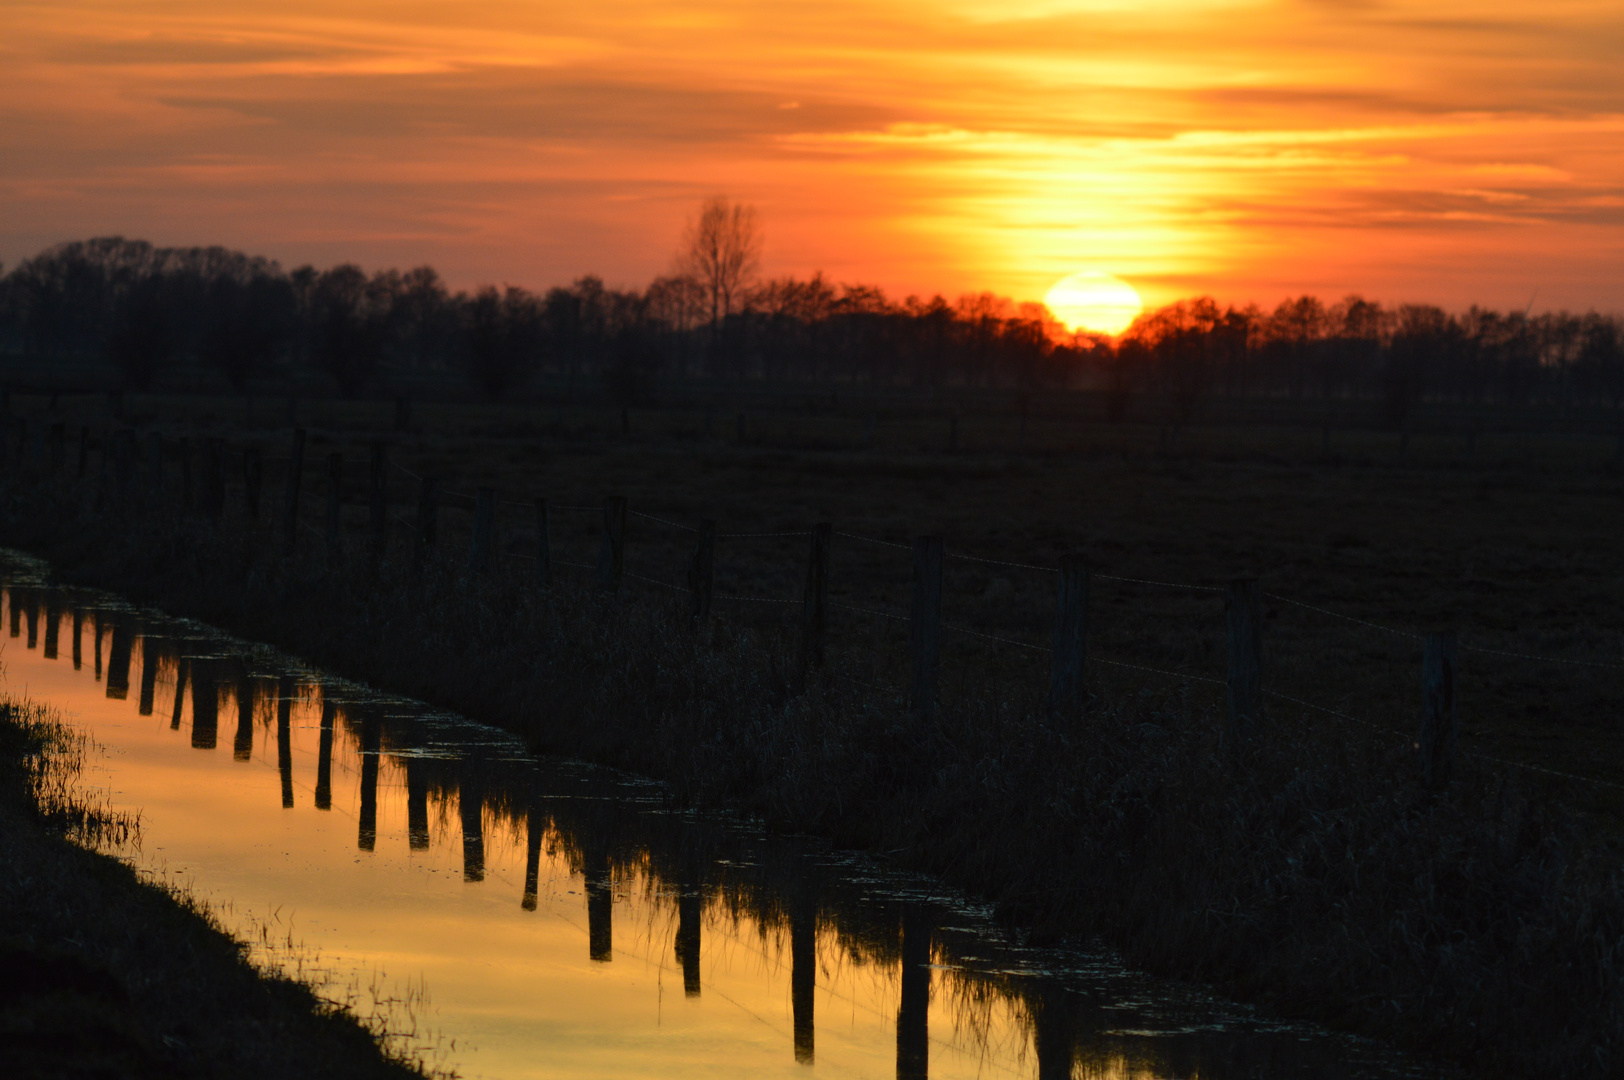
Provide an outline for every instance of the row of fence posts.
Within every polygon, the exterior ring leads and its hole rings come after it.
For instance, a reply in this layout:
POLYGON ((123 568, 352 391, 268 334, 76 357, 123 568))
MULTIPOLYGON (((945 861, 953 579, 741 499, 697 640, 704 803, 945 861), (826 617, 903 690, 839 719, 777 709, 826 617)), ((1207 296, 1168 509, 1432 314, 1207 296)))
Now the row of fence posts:
MULTIPOLYGON (((1256 579, 1233 579, 1224 591, 1228 648, 1227 694, 1228 742, 1235 751, 1261 736, 1264 698, 1262 652, 1263 596, 1256 579)), ((1089 564, 1082 554, 1066 554, 1059 561, 1048 704, 1052 718, 1062 723, 1080 720, 1085 708, 1089 582, 1089 564)), ((909 619, 909 707, 921 721, 935 719, 941 644, 944 546, 941 536, 920 536, 913 541, 913 592, 909 619)), ((1425 638, 1422 669, 1422 718, 1416 748, 1424 788, 1438 792, 1449 785, 1457 752, 1455 695, 1456 639, 1452 633, 1434 633, 1425 638)), ((796 677, 801 684, 824 660, 833 531, 831 522, 812 526, 796 648, 796 677)), ((628 504, 624 496, 609 496, 602 503, 603 528, 594 582, 603 593, 618 594, 623 577, 628 504)), ((709 618, 714 597, 716 520, 701 520, 687 575, 691 616, 697 623, 709 618)), ((374 562, 382 560, 388 543, 387 445, 376 441, 370 451, 368 553, 374 562)), ((496 489, 480 486, 475 492, 468 571, 489 574, 496 554, 496 489)), ((136 433, 125 428, 104 441, 98 501, 104 501, 110 441, 116 502, 127 509, 133 498, 136 433)), ((296 548, 307 432, 300 427, 293 432, 284 491, 282 530, 286 553, 296 548)), ((225 499, 225 450, 222 438, 203 440, 199 507, 208 519, 222 518, 225 499)), ((328 557, 335 566, 343 559, 342 516, 343 454, 327 455, 324 541, 328 557)), ((435 478, 420 477, 413 559, 436 545, 441 487, 435 478)), ((548 500, 537 497, 534 581, 543 588, 552 583, 548 500)), ((259 517, 264 464, 257 447, 242 451, 245 510, 252 520, 259 517)), ((60 472, 65 459, 65 428, 56 422, 35 458, 48 458, 52 472, 60 472)), ((162 492, 163 458, 161 436, 155 432, 148 435, 149 494, 155 497, 162 492)), ((191 447, 184 437, 178 443, 184 506, 193 506, 191 447)), ((81 432, 78 476, 85 476, 91 435, 88 427, 81 432)), ((0 439, 5 455, 21 454, 23 437, 0 439)))

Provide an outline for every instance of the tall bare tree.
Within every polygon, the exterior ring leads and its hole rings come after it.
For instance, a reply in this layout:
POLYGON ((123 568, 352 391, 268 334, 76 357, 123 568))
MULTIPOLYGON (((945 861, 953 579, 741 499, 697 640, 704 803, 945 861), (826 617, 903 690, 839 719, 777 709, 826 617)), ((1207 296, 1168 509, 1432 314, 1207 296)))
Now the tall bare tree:
POLYGON ((679 272, 699 282, 706 292, 710 310, 710 323, 713 331, 741 299, 759 264, 762 240, 758 214, 753 206, 731 202, 724 196, 714 196, 704 202, 697 217, 689 221, 677 262, 679 272))

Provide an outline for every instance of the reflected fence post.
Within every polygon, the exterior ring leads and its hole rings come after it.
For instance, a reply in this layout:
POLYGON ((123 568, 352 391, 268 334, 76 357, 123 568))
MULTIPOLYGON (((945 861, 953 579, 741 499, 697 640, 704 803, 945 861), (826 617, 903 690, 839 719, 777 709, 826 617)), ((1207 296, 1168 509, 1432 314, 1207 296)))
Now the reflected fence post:
POLYGON ((407 787, 408 836, 410 850, 427 850, 429 846, 428 803, 428 779, 425 760, 409 755, 405 760, 407 787))
POLYGON ((796 885, 796 894, 791 900, 790 923, 791 947, 791 984, 794 1054, 796 1061, 803 1064, 814 1063, 815 1051, 814 995, 816 982, 817 902, 808 883, 802 882, 796 885))
POLYGON ((26 648, 32 650, 38 647, 39 632, 39 600, 33 589, 24 592, 24 617, 26 621, 27 634, 26 639, 26 648))
POLYGON ((257 694, 257 682, 245 673, 246 658, 235 661, 239 671, 236 683, 237 725, 233 745, 233 760, 245 763, 251 759, 253 746, 254 716, 257 694))
POLYGON ((129 684, 129 670, 132 656, 135 628, 130 618, 126 616, 119 619, 113 626, 107 666, 106 697, 120 700, 128 698, 129 684))
POLYGON ((184 656, 177 654, 175 663, 176 669, 176 685, 171 718, 170 730, 177 730, 181 727, 183 709, 188 680, 190 661, 184 656))
POLYGON ((43 658, 53 660, 58 658, 59 636, 61 613, 59 606, 60 601, 57 590, 48 590, 45 596, 43 658))
POLYGON ((459 763, 459 811, 462 833, 463 861, 463 878, 465 882, 479 882, 484 880, 483 808, 483 790, 482 777, 478 774, 479 765, 471 760, 465 759, 459 763))
POLYGON ((332 752, 336 714, 336 705, 323 686, 318 755, 317 780, 314 795, 315 809, 326 811, 331 809, 331 784, 332 752))
POLYGON ((376 846, 377 790, 379 776, 381 733, 378 719, 369 714, 363 716, 361 728, 361 777, 358 831, 358 849, 372 853, 376 846))
POLYGON ((597 838, 589 835, 583 839, 583 868, 589 927, 589 959, 595 962, 606 963, 613 959, 612 909, 613 905, 612 870, 608 851, 599 845, 597 838))
POLYGON ((72 632, 71 657, 74 670, 82 670, 82 636, 84 617, 83 609, 76 605, 72 608, 72 632))
POLYGON ((141 635, 142 669, 139 703, 139 715, 150 716, 154 713, 156 683, 162 646, 162 642, 151 633, 141 635))
POLYGON ((1038 1080, 1072 1080, 1075 1038, 1075 1006, 1069 993, 1059 986, 1044 982, 1031 1001, 1034 1050, 1038 1065, 1038 1080))
POLYGON ((675 942, 675 954, 683 973, 684 992, 686 997, 699 997, 701 993, 702 924, 704 905, 703 887, 697 874, 690 869, 680 887, 678 898, 678 925, 675 942))
POLYGON ((218 711, 218 694, 216 684, 215 660, 195 657, 190 663, 192 678, 192 712, 193 716, 191 746, 200 749, 214 749, 217 741, 218 711))
POLYGON ((907 904, 903 912, 901 934, 901 992, 897 1024, 897 1058, 896 1073, 898 1080, 927 1080, 929 1053, 928 1016, 931 986, 931 924, 916 904, 907 904))
POLYGON ((291 745, 291 710, 297 686, 291 676, 283 675, 279 681, 277 696, 277 729, 278 767, 281 785, 282 807, 287 810, 294 806, 291 745))
POLYGON ((532 795, 526 814, 526 865, 524 891, 521 906, 523 910, 534 912, 537 908, 537 895, 539 880, 539 868, 541 843, 545 826, 540 809, 532 795))

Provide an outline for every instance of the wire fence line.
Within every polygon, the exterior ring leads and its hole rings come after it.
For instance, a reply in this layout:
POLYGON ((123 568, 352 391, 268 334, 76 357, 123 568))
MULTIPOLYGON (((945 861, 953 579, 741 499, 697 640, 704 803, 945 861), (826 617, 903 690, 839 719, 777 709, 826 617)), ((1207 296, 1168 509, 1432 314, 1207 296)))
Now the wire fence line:
MULTIPOLYGON (((1423 641, 1423 635, 1279 594, 1253 592, 1271 601, 1286 604, 1318 615, 1410 641, 1423 641)), ((1537 663, 1563 664, 1602 670, 1624 670, 1624 664, 1546 655, 1457 643, 1460 651, 1537 663)), ((1461 751, 1459 755, 1510 769, 1524 770, 1565 780, 1623 791, 1624 784, 1472 751, 1461 751)), ((1413 738, 1396 729, 1376 724, 1349 713, 1271 689, 1258 690, 1265 697, 1408 741, 1413 738)), ((1169 670, 1100 656, 1086 656, 1079 659, 1186 683, 1233 686, 1223 678, 1169 670)), ((935 623, 940 629, 1032 653, 1055 656, 1057 668, 1060 662, 1059 650, 965 626, 940 622, 938 616, 935 623)), ((1141 578, 1094 572, 1088 575, 1108 581, 1210 594, 1228 592, 1219 586, 1141 578)), ((941 558, 1047 574, 1062 574, 1059 568, 942 550, 936 547, 941 558)), ((828 535, 888 549, 912 552, 922 550, 911 545, 851 532, 830 530, 825 524, 828 535)), ((913 616, 825 600, 826 607, 897 622, 912 622, 913 616)), ((792 606, 812 601, 722 592, 711 598, 724 601, 792 606)), ((805 538, 818 533, 800 530, 790 531, 723 533, 715 534, 718 539, 805 538)), ((681 585, 622 569, 617 572, 627 578, 673 592, 692 593, 695 585, 681 585)), ((700 529, 664 517, 626 508, 629 515, 689 534, 699 534, 700 529)), ((331 543, 334 539, 331 517, 325 532, 298 516, 296 526, 331 543)), ((219 445, 209 450, 212 491, 220 492, 219 445)), ((493 489, 481 488, 479 492, 496 505, 527 508, 537 504, 495 498, 493 489)), ((581 506, 562 504, 549 507, 560 511, 598 513, 606 508, 600 505, 581 506)), ((602 572, 598 566, 548 558, 549 565, 602 572)), ((121 488, 127 486, 136 468, 121 462, 116 479, 121 488)), ((426 484, 421 474, 396 461, 386 458, 400 473, 426 484)), ((408 530, 422 528, 392 511, 380 520, 391 520, 408 530)), ((451 498, 477 503, 477 496, 448 488, 441 493, 451 498)), ((538 556, 512 551, 494 553, 536 562, 538 556)), ((261 463, 292 463, 294 458, 259 459, 261 463)), ((102 485, 110 482, 104 454, 102 485)), ((816 560, 820 542, 813 543, 813 556, 816 560)), ((614 565, 619 568, 620 555, 617 549, 614 565)), ((221 495, 210 496, 217 505, 221 495)), ((218 504, 210 513, 219 514, 218 504)))

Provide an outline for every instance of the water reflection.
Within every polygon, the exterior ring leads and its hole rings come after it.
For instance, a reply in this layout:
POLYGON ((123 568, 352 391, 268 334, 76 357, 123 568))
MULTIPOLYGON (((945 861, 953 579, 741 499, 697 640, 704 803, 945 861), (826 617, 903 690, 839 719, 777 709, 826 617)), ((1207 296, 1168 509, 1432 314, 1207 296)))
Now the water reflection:
POLYGON ((1128 972, 1101 955, 1026 948, 974 907, 880 864, 669 806, 658 786, 607 770, 531 757, 511 738, 311 672, 284 657, 97 596, 23 584, 3 590, 13 637, 45 620, 45 649, 7 660, 10 683, 71 712, 110 750, 117 789, 142 809, 147 854, 186 863, 199 882, 251 903, 267 898, 298 912, 319 945, 365 969, 382 958, 427 982, 441 1021, 479 1075, 826 1075, 1107 1077, 1404 1076, 1419 1074, 1365 1043, 1261 1020, 1247 1012, 1128 972), (83 638, 92 637, 97 679, 108 636, 104 694, 79 669, 83 638), (236 708, 230 758, 216 750, 221 709, 236 708), (133 663, 140 665, 138 706, 127 703, 133 663), (54 662, 65 628, 74 666, 54 662))

